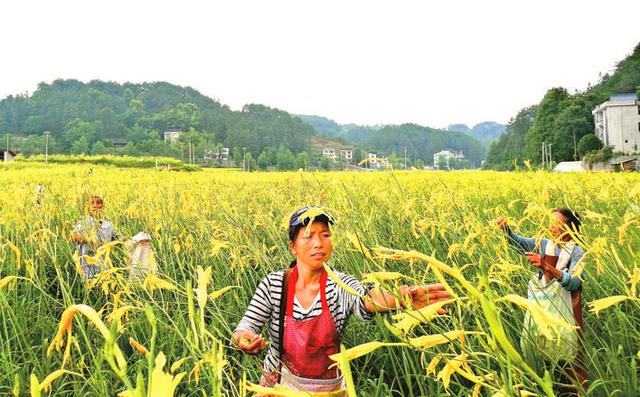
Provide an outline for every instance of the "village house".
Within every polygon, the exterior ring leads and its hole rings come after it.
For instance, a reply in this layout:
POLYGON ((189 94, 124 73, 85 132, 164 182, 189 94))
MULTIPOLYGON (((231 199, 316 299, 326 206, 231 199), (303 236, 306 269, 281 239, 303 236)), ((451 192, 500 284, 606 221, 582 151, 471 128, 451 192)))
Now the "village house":
POLYGON ((336 152, 334 148, 330 147, 324 147, 322 153, 323 157, 331 158, 330 159, 335 161, 337 158, 336 152))
POLYGON ((453 160, 464 160, 464 155, 462 151, 458 151, 450 149, 446 149, 434 154, 434 158, 433 163, 435 169, 449 169, 450 161, 453 160))
POLYGON ((165 142, 174 143, 178 140, 180 136, 183 132, 181 130, 177 129, 169 129, 164 132, 164 140, 165 142))
POLYGON ((629 153, 640 151, 640 105, 634 92, 629 94, 620 94, 612 95, 609 100, 597 106, 592 112, 594 117, 595 133, 604 145, 610 145, 614 147, 614 151, 618 152, 629 153))
POLYGON ((340 150, 340 158, 345 161, 347 162, 351 162, 353 158, 353 150, 348 148, 343 148, 341 149, 340 150))

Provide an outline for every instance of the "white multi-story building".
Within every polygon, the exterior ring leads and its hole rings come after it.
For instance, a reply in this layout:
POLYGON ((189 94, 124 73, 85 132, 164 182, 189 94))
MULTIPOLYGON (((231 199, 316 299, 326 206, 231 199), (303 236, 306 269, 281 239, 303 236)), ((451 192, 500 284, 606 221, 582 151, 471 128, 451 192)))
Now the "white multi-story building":
POLYGON ((377 167, 378 161, 378 159, 377 154, 373 153, 367 153, 367 156, 368 164, 370 168, 374 168, 377 167))
POLYGON ((164 132, 164 141, 166 142, 175 143, 178 139, 182 133, 182 131, 173 129, 164 132))
POLYGON ((378 160, 377 164, 377 168, 385 168, 389 166, 388 159, 383 157, 379 157, 378 160))
POLYGON ((223 147, 217 154, 220 160, 224 161, 228 161, 230 152, 229 148, 223 147))
POLYGON ((615 151, 628 153, 640 151, 640 105, 635 93, 631 94, 617 94, 610 97, 609 101, 603 103, 596 107, 592 112, 594 118, 595 132, 604 145, 609 145, 613 146, 615 151))
POLYGON ((437 169, 449 168, 449 164, 451 160, 464 160, 464 155, 462 151, 448 150, 443 150, 434 154, 434 161, 433 159, 434 168, 437 169))
POLYGON ((323 154, 322 152, 323 157, 327 157, 334 161, 337 159, 337 155, 335 149, 330 147, 326 147, 324 148, 323 149, 323 154))
POLYGON ((352 149, 340 149, 340 158, 349 162, 351 162, 353 158, 353 153, 352 149))

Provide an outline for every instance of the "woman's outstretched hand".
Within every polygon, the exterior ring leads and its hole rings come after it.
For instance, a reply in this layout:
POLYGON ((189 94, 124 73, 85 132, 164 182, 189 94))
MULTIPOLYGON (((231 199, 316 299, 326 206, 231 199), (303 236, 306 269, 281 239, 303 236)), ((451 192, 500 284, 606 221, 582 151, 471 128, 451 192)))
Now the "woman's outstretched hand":
POLYGON ((234 345, 246 353, 254 355, 259 354, 266 346, 266 341, 259 335, 247 330, 238 330, 233 336, 232 341, 233 345, 234 345))
MULTIPOLYGON (((408 287, 407 291, 411 298, 411 306, 415 309, 420 309, 434 303, 446 300, 451 297, 450 293, 446 290, 442 284, 431 284, 427 285, 416 285, 408 287)), ((445 309, 440 309, 439 314, 446 314, 445 309)))

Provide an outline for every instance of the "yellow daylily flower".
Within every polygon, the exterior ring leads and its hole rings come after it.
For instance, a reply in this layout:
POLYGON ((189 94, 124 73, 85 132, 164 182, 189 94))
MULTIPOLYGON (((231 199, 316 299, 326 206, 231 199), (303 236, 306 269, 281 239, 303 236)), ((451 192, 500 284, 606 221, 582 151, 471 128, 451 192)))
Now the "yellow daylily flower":
MULTIPOLYGON (((72 343, 71 342, 73 319, 75 315, 79 312, 85 316, 89 321, 95 325, 105 340, 109 340, 110 336, 110 331, 103 322, 97 312, 89 306, 82 304, 70 305, 62 314, 57 332, 47 350, 49 356, 54 348, 59 351, 63 344, 64 335, 68 334, 68 344, 72 343)), ((113 345, 115 359, 120 369, 126 368, 126 361, 122 353, 117 344, 113 345)), ((65 354, 63 361, 63 366, 68 357, 69 351, 68 352, 69 345, 68 345, 65 354)))
POLYGON ((148 391, 148 397, 173 397, 177 386, 186 374, 185 372, 175 375, 167 374, 162 370, 166 363, 166 358, 163 352, 161 352, 155 357, 154 368, 151 375, 150 383, 151 381, 151 386, 148 391))
POLYGON ((211 245, 210 256, 213 257, 217 256, 221 249, 225 248, 229 248, 230 246, 229 244, 225 242, 212 237, 210 240, 211 245))
POLYGON ((14 252, 15 256, 16 269, 20 270, 21 266, 21 252, 19 248, 17 246, 7 239, 5 239, 6 243, 5 245, 7 246, 14 252))
POLYGON ((438 345, 452 342, 453 340, 458 339, 462 342, 465 334, 469 334, 474 332, 472 332, 461 330, 453 330, 441 334, 427 335, 422 336, 414 338, 409 338, 408 341, 409 345, 425 349, 438 345))
MULTIPOLYGON (((385 342, 373 341, 356 346, 345 351, 347 359, 350 361, 363 356, 372 352, 377 349, 382 347, 399 346, 409 346, 405 343, 391 342, 385 342)), ((337 353, 329 356, 330 359, 337 362, 341 358, 341 353, 337 353)))
POLYGON ((578 327, 570 324, 560 317, 545 310, 536 302, 515 294, 510 294, 496 300, 497 302, 508 301, 513 303, 525 309, 530 313, 531 317, 538 327, 543 335, 548 339, 555 339, 553 332, 560 338, 560 332, 557 328, 572 329, 577 329, 578 327))
POLYGON ((7 276, 1 279, 0 280, 0 289, 4 288, 5 287, 10 283, 13 281, 20 279, 29 280, 28 278, 17 276, 7 276))
POLYGON ((362 274, 363 277, 360 283, 368 283, 379 284, 385 282, 397 280, 406 277, 404 274, 397 272, 373 272, 369 273, 362 274))
POLYGON ((148 274, 143 283, 143 286, 148 292, 153 293, 154 290, 159 289, 164 289, 174 291, 179 289, 174 285, 168 281, 162 279, 152 273, 148 274))
POLYGON ((324 268, 331 279, 343 289, 352 295, 362 298, 365 298, 365 296, 356 291, 341 280, 326 263, 322 265, 324 266, 324 268))
POLYGON ((132 347, 146 358, 147 357, 149 353, 148 349, 138 342, 132 337, 130 337, 129 342, 130 346, 132 347))
POLYGON ((222 288, 210 293, 209 292, 208 299, 213 300, 214 300, 220 297, 229 291, 234 288, 240 288, 237 286, 229 286, 222 288))
POLYGON ((429 321, 438 315, 438 311, 445 305, 455 301, 450 299, 449 300, 436 302, 417 310, 414 310, 393 315, 392 319, 398 322, 392 325, 406 335, 409 332, 416 326, 424 322, 429 321))
POLYGON ((42 392, 49 392, 51 389, 51 385, 53 381, 54 381, 63 375, 66 374, 77 376, 84 378, 82 374, 61 369, 53 372, 46 377, 45 377, 41 383, 33 372, 30 377, 30 393, 31 397, 40 397, 42 392))
POLYGON ((196 272, 197 274, 197 286, 196 291, 195 289, 198 305, 202 310, 206 305, 207 300, 208 296, 207 291, 208 285, 211 278, 212 269, 210 265, 205 271, 201 266, 197 266, 196 272))
POLYGON ((635 299, 635 298, 629 296, 623 295, 615 295, 617 296, 612 296, 596 300, 589 303, 590 310, 597 315, 601 311, 626 300, 635 299))
POLYGON ((373 259, 369 249, 366 247, 354 233, 347 231, 345 235, 350 244, 366 258, 370 260, 372 260, 373 259))

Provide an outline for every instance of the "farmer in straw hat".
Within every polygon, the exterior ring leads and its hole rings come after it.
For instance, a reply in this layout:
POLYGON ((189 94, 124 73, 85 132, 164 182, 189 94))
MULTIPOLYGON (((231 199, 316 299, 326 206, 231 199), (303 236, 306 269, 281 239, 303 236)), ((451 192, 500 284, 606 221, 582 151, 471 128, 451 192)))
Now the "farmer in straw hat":
MULTIPOLYGON (((343 391, 345 386, 342 377, 329 356, 338 352, 342 333, 347 319, 353 314, 363 320, 370 320, 376 312, 384 312, 407 303, 379 287, 368 292, 355 277, 336 272, 341 282, 360 294, 372 298, 365 300, 346 291, 327 274, 323 265, 331 258, 333 250, 330 226, 333 222, 331 217, 318 207, 305 207, 293 212, 289 222, 290 251, 296 257, 289 269, 271 273, 259 284, 246 312, 233 334, 232 340, 235 346, 249 354, 259 354, 266 346, 266 342, 260 334, 264 324, 268 323, 271 342, 268 346, 263 368, 265 372, 260 382, 265 386, 272 386, 279 383, 298 391, 319 392, 343 391)), ((401 287, 402 295, 407 297, 412 307, 419 308, 448 298, 449 294, 441 284, 401 287)))

